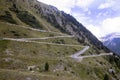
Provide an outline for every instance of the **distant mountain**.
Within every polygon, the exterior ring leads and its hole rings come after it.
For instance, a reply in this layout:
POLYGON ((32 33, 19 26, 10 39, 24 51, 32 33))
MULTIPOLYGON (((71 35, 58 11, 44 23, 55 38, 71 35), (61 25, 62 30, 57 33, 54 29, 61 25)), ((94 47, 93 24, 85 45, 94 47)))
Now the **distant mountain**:
POLYGON ((102 41, 104 45, 114 52, 120 55, 120 33, 112 33, 106 36, 101 38, 102 41))

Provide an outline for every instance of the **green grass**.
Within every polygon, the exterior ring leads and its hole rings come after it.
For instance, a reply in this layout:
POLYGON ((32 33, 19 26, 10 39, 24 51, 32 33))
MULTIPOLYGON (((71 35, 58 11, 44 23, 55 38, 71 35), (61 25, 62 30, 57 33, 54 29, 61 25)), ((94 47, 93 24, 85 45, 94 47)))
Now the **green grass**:
MULTIPOLYGON (((83 49, 83 47, 67 46, 62 46, 45 44, 29 43, 13 41, 4 40, 0 40, 0 80, 25 80, 29 79, 34 80, 81 80, 103 80, 105 74, 108 74, 109 78, 112 80, 111 77, 115 78, 120 75, 120 72, 119 65, 117 66, 118 61, 116 61, 118 59, 114 59, 116 62, 115 64, 114 60, 110 65, 109 57, 108 56, 102 57, 86 58, 81 61, 83 62, 78 62, 75 60, 67 56, 69 56, 83 49), (44 72, 44 66, 47 61, 50 67, 48 72, 44 72), (32 69, 36 72, 32 72, 28 70, 28 66, 32 66, 34 65, 38 68, 32 69), (108 70, 112 67, 116 72, 115 75, 111 74, 108 70)), ((18 25, 12 25, 4 23, 0 23, 0 38, 4 37, 15 38, 39 38, 57 36, 63 36, 65 35, 55 33, 47 32, 40 32, 20 27, 20 25, 24 25, 25 26, 31 25, 31 27, 33 27, 37 28, 41 26, 43 27, 43 29, 49 30, 57 32, 61 31, 57 29, 45 20, 46 19, 40 18, 42 17, 37 11, 39 10, 34 8, 34 6, 39 3, 34 2, 30 2, 33 1, 27 2, 27 0, 17 0, 17 6, 16 7, 22 12, 17 13, 13 11, 9 11, 13 6, 10 1, 6 3, 6 0, 0 0, 0 16, 5 16, 1 18, 0 17, 1 21, 12 23, 10 22, 16 21, 17 24, 20 24, 18 25), (31 4, 29 5, 25 5, 29 3, 31 4), (26 15, 25 11, 26 12, 28 13, 26 15), (27 7, 29 6, 30 8, 27 7), (26 19, 23 18, 25 17, 26 19)), ((51 42, 61 44, 70 44, 83 45, 78 42, 76 38, 58 38, 54 39, 40 40, 37 41, 44 42, 51 42)), ((92 47, 83 55, 97 54, 96 49, 92 47)), ((47 9, 46 5, 44 5, 40 3, 40 5, 45 7, 47 9)))
POLYGON ((35 17, 26 11, 19 11, 19 13, 17 13, 17 17, 22 21, 27 24, 33 27, 34 28, 43 29, 43 27, 35 17))
POLYGON ((3 10, 8 10, 8 9, 11 5, 12 4, 8 1, 2 0, 0 0, 0 8, 1 12, 3 10))
POLYGON ((23 55, 28 56, 26 55, 31 56, 37 56, 35 57, 40 56, 44 55, 42 56, 54 57, 58 57, 63 56, 61 57, 65 56, 70 55, 76 52, 82 50, 80 49, 84 49, 82 47, 78 46, 67 46, 57 45, 43 44, 32 43, 18 42, 14 41, 10 41, 10 44, 9 42, 8 46, 10 49, 11 50, 17 53, 17 55, 23 55))
POLYGON ((16 22, 12 17, 12 16, 9 11, 5 11, 5 14, 4 15, 0 15, 0 20, 6 22, 13 23, 14 24, 18 24, 16 22))
MULTIPOLYGON (((75 78, 77 80, 78 78, 74 76, 71 72, 70 74, 66 71, 60 71, 62 70, 54 72, 55 69, 59 69, 58 65, 60 65, 64 66, 63 69, 64 70, 64 67, 70 66, 68 64, 67 66, 65 55, 68 56, 66 55, 74 54, 72 53, 76 51, 76 50, 74 51, 74 49, 80 50, 82 48, 78 47, 72 47, 58 46, 38 44, 32 43, 28 43, 20 42, 10 41, 7 45, 8 48, 7 49, 10 53, 11 54, 12 54, 12 56, 7 54, 3 56, 0 57, 0 63, 3 65, 0 65, 0 69, 1 68, 5 70, 0 70, 0 79, 8 79, 7 74, 11 80, 13 80, 17 79, 16 76, 18 76, 23 80, 24 80, 24 76, 29 76, 27 75, 32 76, 31 72, 28 72, 27 70, 27 66, 34 65, 38 66, 40 70, 35 72, 37 73, 35 74, 33 73, 35 78, 38 77, 36 78, 47 80, 47 77, 51 78, 53 80, 60 79, 71 80, 75 78), (48 62, 50 66, 50 72, 44 72, 44 65, 47 61, 48 62), (14 76, 13 76, 15 71, 19 70, 20 69, 23 69, 23 72, 19 72, 23 74, 18 74, 14 76), (55 77, 48 76, 43 78, 42 77, 42 76, 38 74, 46 75, 44 76, 48 75, 57 76, 55 77), (5 61, 5 59, 10 59, 9 61, 5 61), (59 55, 58 55, 57 51, 60 51, 59 55), (2 75, 6 73, 7 75, 2 75), (68 54, 65 53, 68 52, 68 54), (56 75, 58 74, 59 76, 56 75), (62 77, 63 75, 63 79, 62 77)), ((68 71, 70 70, 67 67, 68 71)))
POLYGON ((56 32, 61 32, 61 31, 53 26, 49 23, 43 18, 41 18, 41 15, 36 13, 37 10, 33 9, 35 8, 30 8, 32 9, 28 12, 30 13, 34 15, 35 15, 36 19, 44 26, 44 29, 45 27, 47 31, 48 30, 56 32))
POLYGON ((26 5, 27 2, 25 0, 24 2, 22 0, 17 3, 18 5, 21 5, 22 4, 22 9, 23 9, 29 12, 28 13, 34 15, 35 18, 39 21, 39 22, 46 30, 54 31, 54 32, 61 32, 59 29, 56 28, 52 25, 46 21, 46 19, 42 18, 43 16, 41 16, 41 14, 38 13, 38 11, 42 12, 39 10, 39 8, 34 8, 36 6, 36 4, 39 5, 40 4, 40 5, 45 7, 46 6, 47 9, 47 5, 44 5, 40 3, 33 2, 31 1, 29 2, 30 3, 30 5, 26 5), (28 6, 30 6, 31 8, 28 8, 28 6), (31 6, 32 6, 32 7, 31 6))
POLYGON ((6 55, 3 55, 3 52, 1 52, 2 56, 1 54, 0 63, 3 65, 0 65, 1 68, 19 68, 23 69, 27 67, 27 65, 35 65, 33 64, 38 65, 46 63, 44 62, 49 62, 54 65, 54 63, 59 62, 57 61, 63 60, 72 54, 73 54, 78 51, 82 49, 81 47, 77 47, 61 46, 52 45, 44 44, 28 43, 22 42, 11 41, 7 44, 7 48, 5 48, 4 53, 6 55), (10 61, 6 62, 5 59, 9 59, 10 57, 10 61), (8 54, 12 54, 12 56, 10 55, 8 54), (7 53, 6 51, 7 49, 7 53), (9 65, 10 64, 12 65, 9 65))
MULTIPOLYGON (((105 73, 109 75, 110 76, 112 76, 112 74, 110 74, 108 70, 113 66, 108 62, 108 61, 103 58, 105 57, 93 57, 95 58, 92 57, 90 58, 86 58, 81 61, 83 62, 77 62, 73 60, 69 59, 71 60, 68 60, 68 64, 71 66, 72 70, 74 73, 75 74, 81 78, 79 79, 85 80, 89 80, 87 79, 92 80, 103 80, 104 76, 105 73)), ((114 66, 113 69, 115 69, 114 66)))
MULTIPOLYGON (((103 57, 87 58, 82 60, 84 61, 80 62, 75 62, 77 61, 71 58, 67 57, 68 56, 82 49, 81 47, 73 47, 59 46, 43 44, 29 43, 22 42, 10 41, 11 42, 7 43, 7 50, 13 55, 5 55, 0 57, 0 63, 3 65, 0 65, 0 69, 1 68, 5 70, 0 70, 0 74, 3 79, 5 75, 2 74, 5 73, 10 76, 10 79, 15 80, 17 75, 18 76, 21 77, 22 80, 24 80, 24 77, 28 76, 28 75, 32 77, 33 74, 34 76, 34 78, 43 79, 47 80, 47 78, 48 77, 51 78, 51 76, 57 76, 52 79, 53 80, 60 79, 71 80, 75 78, 79 80, 79 79, 86 80, 94 80, 98 79, 99 80, 103 80, 104 76, 103 72, 104 73, 106 73, 110 76, 112 75, 107 71, 113 66, 103 57), (36 65, 39 69, 40 70, 34 69, 35 73, 32 73, 29 71, 27 69, 28 66, 33 66, 31 65, 36 65), (49 72, 44 72, 44 66, 47 61, 50 67, 49 72), (13 75, 12 69, 14 72, 18 70, 23 70, 20 72, 21 73, 14 76, 13 75), (43 78, 43 76, 40 75, 43 75, 48 76, 45 78, 43 78), (10 59, 10 60, 6 62, 5 59, 10 59), (53 71, 56 70, 57 68, 57 71, 53 71), (9 74, 10 71, 11 75, 9 74), (61 77, 64 76, 64 78, 61 77), (66 66, 66 71, 65 69, 66 66), (49 76, 46 75, 51 75, 49 76), (8 71, 6 71, 7 69, 8 71), (7 73, 5 72, 9 72, 7 73)), ((6 42, 2 43, 3 44, 6 42)), ((114 66, 113 68, 115 69, 114 66)))
MULTIPOLYGON (((24 26, 28 25, 35 28, 44 29, 48 30, 49 27, 49 30, 57 32, 59 32, 61 31, 55 28, 45 20, 41 18, 41 17, 40 15, 36 13, 34 8, 28 9, 28 7, 27 2, 25 1, 19 0, 21 1, 17 1, 17 5, 13 4, 12 5, 12 1, 7 1, 1 0, 0 3, 1 7, 0 5, 0 17, 1 15, 0 21, 8 22, 10 23, 19 24, 26 25, 24 26), (11 13, 9 15, 5 13, 7 12, 11 13)), ((34 6, 36 3, 32 3, 30 4, 32 5, 28 5, 30 6, 34 6), (33 5, 31 4, 35 4, 33 5)))
POLYGON ((9 41, 6 40, 2 41, 0 39, 0 52, 4 51, 6 49, 9 42, 9 41))
POLYGON ((59 75, 60 76, 55 75, 51 75, 48 73, 49 74, 44 73, 46 74, 36 73, 34 73, 26 71, 12 70, 0 70, 0 80, 17 80, 15 79, 20 80, 25 80, 29 79, 36 80, 79 80, 77 77, 73 76, 59 75))
POLYGON ((5 37, 18 38, 35 38, 48 37, 52 35, 53 36, 59 36, 62 34, 57 34, 49 32, 41 32, 35 31, 28 29, 20 27, 16 25, 11 25, 4 23, 0 23, 0 37, 5 37))

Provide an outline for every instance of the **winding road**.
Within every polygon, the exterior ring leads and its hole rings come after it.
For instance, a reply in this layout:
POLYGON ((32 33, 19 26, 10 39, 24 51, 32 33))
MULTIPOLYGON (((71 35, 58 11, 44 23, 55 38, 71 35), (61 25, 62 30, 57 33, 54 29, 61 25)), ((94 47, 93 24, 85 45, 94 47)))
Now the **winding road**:
POLYGON ((67 37, 67 34, 64 34, 59 32, 55 32, 51 31, 43 30, 38 29, 27 26, 19 25, 13 24, 2 22, 0 22, 1 23, 3 23, 9 25, 15 26, 23 28, 28 29, 35 31, 44 32, 48 32, 57 34, 66 35, 67 37))
MULTIPOLYGON (((70 56, 72 58, 78 61, 82 61, 84 58, 97 57, 111 55, 113 55, 113 53, 102 53, 98 55, 92 55, 84 56, 80 56, 80 55, 85 53, 90 47, 88 46, 75 45, 67 44, 60 44, 54 43, 44 42, 30 41, 33 40, 46 39, 52 38, 56 38, 61 37, 59 36, 55 36, 57 37, 52 37, 38 38, 22 38, 18 39, 12 38, 4 38, 0 39, 1 40, 8 40, 22 42, 26 42, 31 43, 44 44, 54 45, 65 46, 75 46, 84 47, 82 50, 70 56)), ((72 36, 67 36, 68 37, 74 37, 72 36)), ((66 36, 60 36, 63 37, 64 37, 66 36)))
POLYGON ((85 53, 90 47, 88 46, 87 45, 84 49, 70 56, 72 58, 78 61, 81 61, 85 58, 97 57, 104 56, 113 55, 113 53, 101 53, 97 55, 92 55, 84 56, 80 56, 80 55, 85 53))
MULTIPOLYGON (((80 55, 85 53, 90 47, 88 46, 75 45, 67 44, 59 44, 55 43, 43 42, 38 42, 33 40, 39 40, 44 39, 42 40, 46 39, 57 38, 62 38, 66 37, 70 38, 75 36, 71 35, 73 36, 65 34, 57 32, 55 32, 44 30, 37 29, 33 28, 20 25, 11 24, 9 23, 5 23, 9 25, 17 26, 28 29, 35 31, 46 32, 54 33, 57 34, 61 34, 65 36, 57 36, 51 37, 37 38, 16 38, 18 39, 14 38, 0 38, 0 40, 9 40, 13 41, 26 42, 31 43, 44 44, 56 45, 65 46, 77 46, 84 47, 82 50, 70 56, 70 57, 79 61, 82 61, 82 59, 87 58, 94 57, 105 56, 109 55, 113 55, 113 53, 102 53, 98 55, 94 55, 84 56, 80 56, 80 55)), ((4 23, 5 22, 0 22, 0 23, 4 23)))
POLYGON ((21 42, 26 42, 31 43, 44 44, 56 45, 63 46, 76 46, 83 47, 85 46, 78 45, 66 44, 60 44, 54 43, 44 42, 32 41, 31 41, 24 39, 20 38, 22 39, 9 38, 3 38, 0 40, 8 40, 21 42))
POLYGON ((88 46, 84 46, 86 47, 82 50, 70 56, 73 58, 78 58, 79 56, 80 55, 86 52, 90 47, 88 46))
MULTIPOLYGON (((92 55, 86 56, 82 56, 82 58, 86 58, 93 57, 105 56, 109 55, 113 55, 113 53, 102 53, 98 55, 92 55)), ((78 56, 78 58, 79 58, 79 57, 78 56)))
POLYGON ((43 39, 43 40, 47 39, 60 38, 71 38, 75 36, 53 36, 55 37, 50 37, 38 38, 22 38, 20 39, 29 40, 39 40, 43 39))

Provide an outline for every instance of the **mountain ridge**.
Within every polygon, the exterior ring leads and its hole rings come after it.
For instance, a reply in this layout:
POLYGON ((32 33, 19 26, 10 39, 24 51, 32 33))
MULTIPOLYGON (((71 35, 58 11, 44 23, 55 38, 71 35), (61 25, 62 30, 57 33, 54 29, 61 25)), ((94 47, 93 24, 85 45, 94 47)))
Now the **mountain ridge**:
POLYGON ((111 52, 105 47, 103 45, 100 41, 80 23, 73 17, 70 15, 58 10, 58 9, 52 6, 39 2, 36 0, 0 0, 0 56, 0 80, 17 80, 15 79, 22 80, 89 80, 103 80, 107 77, 111 80, 119 80, 120 76, 120 57, 117 55, 108 52, 111 52), (75 58, 71 57, 72 55, 74 56, 75 54, 75 58), (80 59, 83 58, 82 60, 80 59))
MULTIPOLYGON (((37 14, 37 15, 41 15, 41 18, 46 19, 47 23, 48 22, 53 26, 61 31, 65 33, 74 35, 78 38, 80 42, 84 42, 84 40, 86 44, 91 44, 95 46, 99 49, 103 49, 109 52, 110 51, 106 49, 108 48, 105 48, 101 42, 89 31, 80 23, 74 18, 70 15, 65 13, 62 11, 60 11, 56 8, 52 6, 48 5, 44 4, 44 5, 40 2, 39 2, 36 0, 34 1, 32 0, 29 1, 23 1, 26 2, 28 4, 28 3, 32 3, 30 2, 33 1, 33 4, 36 3, 38 4, 34 5, 25 5, 25 6, 30 7, 32 8, 29 10, 35 9, 35 10, 37 14), (49 6, 49 8, 47 7, 49 6)), ((17 7, 17 6, 13 4, 13 11, 14 11, 18 12, 17 7)), ((32 14, 36 14, 34 13, 29 13, 32 14)), ((16 1, 16 2, 20 2, 18 1, 20 0, 16 1)), ((31 12, 30 10, 29 12, 31 12)), ((39 27, 39 24, 38 25, 39 27)))

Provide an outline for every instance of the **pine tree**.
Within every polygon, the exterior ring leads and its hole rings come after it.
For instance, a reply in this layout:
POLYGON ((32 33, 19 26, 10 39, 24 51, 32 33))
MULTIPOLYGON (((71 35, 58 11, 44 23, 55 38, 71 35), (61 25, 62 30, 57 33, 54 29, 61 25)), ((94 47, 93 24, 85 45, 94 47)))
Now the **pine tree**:
POLYGON ((45 64, 45 71, 49 71, 49 65, 47 61, 45 64))
POLYGON ((109 80, 109 76, 106 74, 105 73, 104 80, 109 80))

